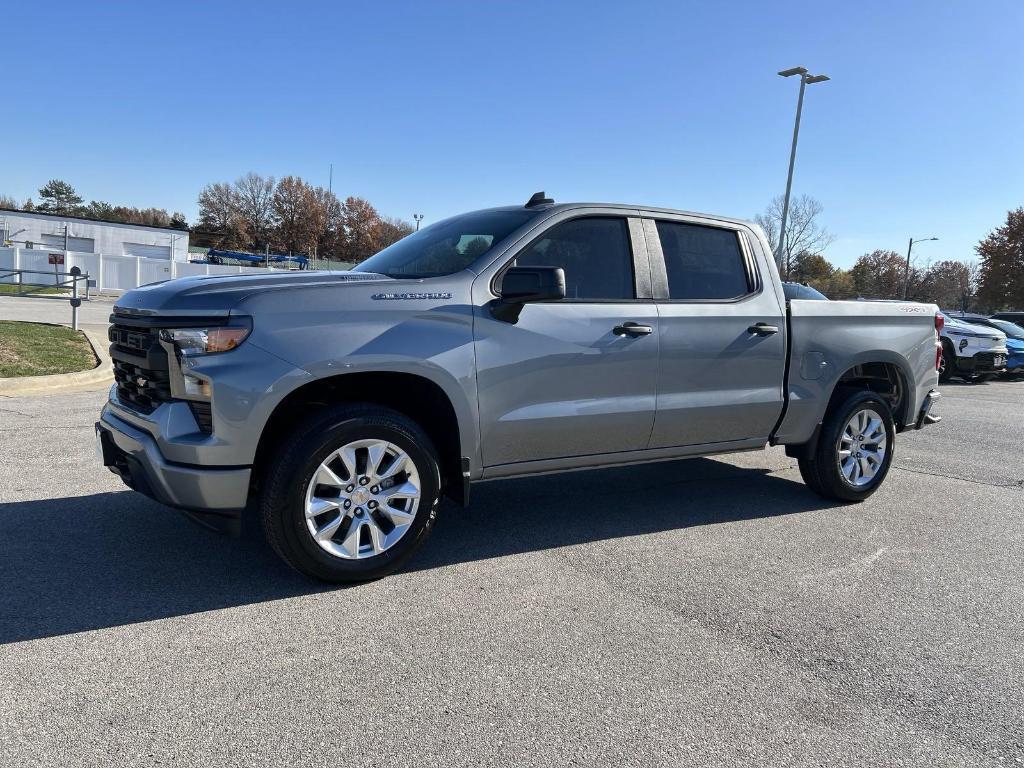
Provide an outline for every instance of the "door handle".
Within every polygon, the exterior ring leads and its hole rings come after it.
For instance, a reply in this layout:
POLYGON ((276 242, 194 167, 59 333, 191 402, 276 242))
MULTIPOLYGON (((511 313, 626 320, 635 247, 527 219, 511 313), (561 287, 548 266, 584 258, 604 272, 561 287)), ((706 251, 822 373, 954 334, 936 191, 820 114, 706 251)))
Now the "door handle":
POLYGON ((779 332, 778 326, 771 325, 761 322, 760 322, 747 328, 748 333, 760 336, 768 336, 779 332))
POLYGON ((613 327, 613 333, 618 336, 637 336, 648 335, 653 332, 653 327, 649 325, 645 325, 632 322, 626 322, 613 327))

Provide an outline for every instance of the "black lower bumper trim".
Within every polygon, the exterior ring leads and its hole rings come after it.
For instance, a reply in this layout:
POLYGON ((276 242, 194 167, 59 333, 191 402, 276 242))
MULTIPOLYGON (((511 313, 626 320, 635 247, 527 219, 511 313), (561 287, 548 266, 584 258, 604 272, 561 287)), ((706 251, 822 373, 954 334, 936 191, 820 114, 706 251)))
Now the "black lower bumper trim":
POLYGON ((189 509, 174 503, 165 498, 155 490, 141 462, 118 447, 114 442, 107 428, 97 422, 96 429, 101 448, 104 465, 130 488, 165 506, 181 512, 192 521, 207 529, 235 537, 241 534, 241 511, 232 512, 189 509))

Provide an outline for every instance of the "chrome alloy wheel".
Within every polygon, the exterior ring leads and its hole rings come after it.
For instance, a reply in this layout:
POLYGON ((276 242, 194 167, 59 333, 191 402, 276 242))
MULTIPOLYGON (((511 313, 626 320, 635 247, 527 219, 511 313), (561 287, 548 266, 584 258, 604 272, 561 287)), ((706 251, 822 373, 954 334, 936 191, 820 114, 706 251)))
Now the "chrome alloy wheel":
POLYGON ((329 455, 320 465, 308 484, 305 500, 305 519, 310 534, 318 545, 332 555, 346 559, 361 559, 376 556, 388 550, 405 535, 415 518, 421 499, 420 479, 415 464, 401 448, 384 440, 369 439, 351 442, 329 455))
POLYGON ((884 463, 887 450, 887 435, 884 421, 876 411, 870 408, 865 408, 853 414, 840 436, 838 446, 838 462, 841 473, 848 483, 855 487, 862 487, 870 484, 884 463))

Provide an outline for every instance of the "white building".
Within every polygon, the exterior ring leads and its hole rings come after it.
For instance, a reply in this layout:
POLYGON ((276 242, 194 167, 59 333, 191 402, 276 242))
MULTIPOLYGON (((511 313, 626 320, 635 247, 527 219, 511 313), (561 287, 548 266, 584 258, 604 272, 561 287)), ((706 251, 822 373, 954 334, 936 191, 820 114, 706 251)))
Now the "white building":
POLYGON ((0 209, 0 246, 9 245, 24 250, 53 250, 113 256, 131 256, 180 262, 188 262, 189 230, 94 220, 73 216, 5 209, 0 209))
POLYGON ((266 273, 268 268, 260 266, 237 266, 189 262, 189 230, 117 223, 43 213, 0 209, 0 283, 23 285, 58 285, 61 279, 58 273, 65 275, 76 267, 85 275, 91 289, 118 293, 154 282, 194 275, 266 273))

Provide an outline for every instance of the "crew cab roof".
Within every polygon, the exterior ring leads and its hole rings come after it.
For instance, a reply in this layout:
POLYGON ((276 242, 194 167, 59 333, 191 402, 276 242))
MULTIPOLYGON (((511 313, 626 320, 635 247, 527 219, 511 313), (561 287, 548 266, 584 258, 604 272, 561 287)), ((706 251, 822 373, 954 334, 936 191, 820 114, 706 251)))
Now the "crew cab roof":
MULTIPOLYGON (((598 208, 613 209, 621 211, 625 214, 655 215, 662 214, 678 215, 756 227, 755 223, 750 220, 710 213, 643 205, 637 205, 618 203, 594 202, 570 202, 566 203, 555 203, 532 206, 532 210, 551 212, 569 211, 576 209, 598 208)), ((498 206, 485 210, 504 211, 522 210, 524 206, 498 206)))

